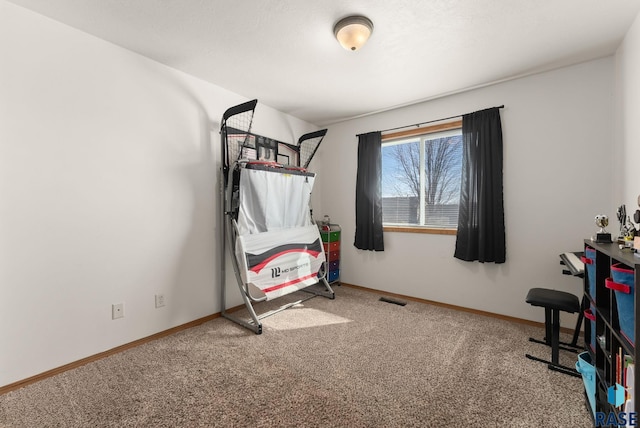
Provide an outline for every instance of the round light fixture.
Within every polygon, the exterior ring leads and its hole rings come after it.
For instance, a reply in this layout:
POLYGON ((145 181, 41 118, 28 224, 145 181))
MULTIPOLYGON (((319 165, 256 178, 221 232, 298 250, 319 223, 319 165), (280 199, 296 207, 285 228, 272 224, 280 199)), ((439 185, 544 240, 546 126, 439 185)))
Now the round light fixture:
POLYGON ((364 16, 348 16, 337 22, 334 27, 334 35, 344 49, 354 51, 360 49, 366 42, 372 33, 373 31, 373 22, 364 16))

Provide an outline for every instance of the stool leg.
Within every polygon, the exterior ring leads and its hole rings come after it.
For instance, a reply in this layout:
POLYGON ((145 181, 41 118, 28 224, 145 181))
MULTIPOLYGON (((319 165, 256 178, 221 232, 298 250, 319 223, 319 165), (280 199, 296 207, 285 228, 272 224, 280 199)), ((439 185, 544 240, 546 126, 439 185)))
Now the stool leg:
POLYGON ((553 321, 552 322, 552 333, 551 337, 552 357, 551 362, 558 365, 559 357, 559 343, 560 329, 559 310, 552 310, 553 321))
POLYGON ((545 308, 545 337, 544 339, 547 345, 551 346, 552 344, 553 331, 552 330, 553 323, 551 309, 549 308, 545 308))
POLYGON ((577 343, 578 341, 579 336, 581 327, 584 317, 584 315, 582 311, 579 314, 574 333, 572 340, 572 341, 569 345, 569 346, 578 347, 577 343))

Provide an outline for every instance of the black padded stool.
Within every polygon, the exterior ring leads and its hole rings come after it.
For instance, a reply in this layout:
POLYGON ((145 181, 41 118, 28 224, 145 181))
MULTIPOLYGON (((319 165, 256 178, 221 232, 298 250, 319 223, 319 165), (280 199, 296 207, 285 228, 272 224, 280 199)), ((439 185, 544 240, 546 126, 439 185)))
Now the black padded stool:
MULTIPOLYGON (((529 290, 525 301, 533 306, 545 307, 545 336, 544 341, 531 338, 529 340, 537 343, 541 343, 551 347, 552 350, 551 361, 544 360, 526 353, 526 357, 532 360, 542 362, 547 364, 549 369, 580 378, 580 374, 573 368, 565 366, 559 364, 559 350, 563 349, 575 352, 577 350, 560 347, 560 319, 559 315, 560 311, 571 313, 581 312, 581 307, 578 297, 570 293, 556 290, 541 288, 533 288, 529 290)), ((570 344, 562 343, 569 346, 578 347, 574 344, 570 344)))

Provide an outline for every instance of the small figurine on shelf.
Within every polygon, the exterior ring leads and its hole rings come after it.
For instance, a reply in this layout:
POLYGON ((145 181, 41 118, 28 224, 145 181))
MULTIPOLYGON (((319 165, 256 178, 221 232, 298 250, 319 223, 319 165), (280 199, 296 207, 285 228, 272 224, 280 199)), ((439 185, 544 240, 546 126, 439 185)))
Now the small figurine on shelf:
MULTIPOLYGON (((632 249, 634 245, 634 238, 638 233, 635 224, 631 222, 631 219, 629 215, 627 215, 625 205, 623 205, 618 208, 617 213, 618 220, 620 223, 620 236, 618 237, 619 249, 632 249)), ((636 216, 634 213, 634 220, 636 216)))
POLYGON ((636 229, 633 223, 631 223, 629 215, 627 216, 626 223, 623 229, 623 239, 621 249, 624 248, 632 249, 634 245, 634 238, 637 233, 636 229))
MULTIPOLYGON (((633 251, 635 256, 640 256, 640 224, 637 229, 634 226, 635 232, 633 239, 633 251)), ((632 223, 632 225, 638 224, 640 223, 640 210, 635 210, 633 217, 635 224, 632 223)), ((639 194, 637 201, 639 208, 640 206, 640 196, 639 194)))
POLYGON ((620 242, 624 240, 625 236, 625 231, 626 227, 625 225, 625 221, 627 217, 626 212, 626 207, 624 204, 619 207, 618 206, 617 213, 616 211, 618 221, 620 225, 620 230, 618 238, 618 242, 620 242))
POLYGON ((324 215, 323 220, 321 224, 321 229, 324 231, 330 231, 331 229, 330 222, 330 218, 328 215, 324 215))
MULTIPOLYGON (((640 215, 640 210, 636 210, 633 215, 635 225, 636 224, 640 224, 640 215)), ((636 231, 635 236, 640 236, 639 230, 640 230, 640 225, 639 225, 638 229, 634 227, 636 231)), ((640 208, 640 194, 638 197, 638 205, 640 208)))
POLYGON ((627 216, 627 220, 625 228, 625 238, 633 239, 633 237, 637 235, 637 230, 635 226, 631 221, 629 216, 627 216))

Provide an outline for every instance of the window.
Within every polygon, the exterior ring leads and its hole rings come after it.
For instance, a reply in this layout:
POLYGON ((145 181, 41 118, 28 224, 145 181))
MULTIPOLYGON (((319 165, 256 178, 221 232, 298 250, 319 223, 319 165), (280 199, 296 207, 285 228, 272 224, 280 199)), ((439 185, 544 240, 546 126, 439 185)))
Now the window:
POLYGON ((461 120, 451 123, 414 130, 391 134, 383 136, 382 151, 382 191, 383 223, 386 230, 397 230, 406 228, 425 229, 432 231, 443 230, 454 231, 457 227, 462 157, 462 145, 461 120))

